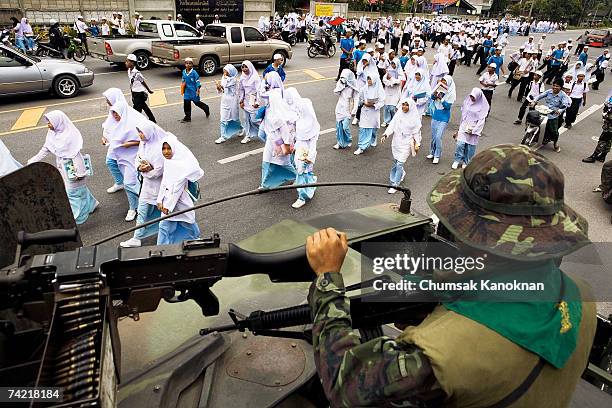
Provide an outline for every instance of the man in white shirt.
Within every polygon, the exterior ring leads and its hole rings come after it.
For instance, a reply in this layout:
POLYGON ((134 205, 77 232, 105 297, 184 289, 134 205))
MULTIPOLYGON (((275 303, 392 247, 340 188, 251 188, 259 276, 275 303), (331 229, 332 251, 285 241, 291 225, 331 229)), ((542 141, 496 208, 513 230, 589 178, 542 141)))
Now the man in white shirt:
POLYGON ((526 88, 529 83, 530 79, 530 74, 534 67, 535 63, 531 56, 530 52, 525 51, 522 56, 518 63, 517 68, 510 74, 513 78, 510 88, 508 92, 508 97, 511 98, 512 97, 512 93, 516 86, 520 84, 518 93, 517 97, 517 101, 522 102, 523 97, 525 93, 526 88), (520 74, 520 78, 518 79, 514 78, 514 76, 520 74))
POLYGON ((140 13, 136 12, 134 14, 134 19, 133 24, 136 35, 137 34, 139 33, 139 27, 141 19, 140 13))
POLYGON ((534 41, 534 37, 533 36, 529 36, 528 41, 526 41, 523 45, 525 51, 530 51, 535 50, 536 44, 532 41, 534 41))
POLYGON ((439 45, 437 52, 444 55, 448 61, 449 59, 450 61, 452 47, 450 44, 450 37, 446 36, 442 44, 439 45))
MULTIPOLYGON (((198 14, 196 14, 196 19, 195 26, 198 31, 202 33, 203 31, 204 33, 205 25, 205 24, 201 18, 202 17, 198 14)), ((264 33, 265 33, 265 21, 264 23, 264 27, 259 27, 261 32, 264 33)))
POLYGON ((221 24, 221 19, 220 21, 219 15, 216 14, 213 21, 213 24, 221 24))
POLYGON ((107 20, 104 16, 102 19, 101 17, 101 22, 100 26, 101 34, 102 36, 106 36, 110 35, 111 31, 109 24, 108 25, 107 20))
POLYGON ((89 30, 89 28, 85 22, 83 16, 79 15, 76 20, 74 26, 75 31, 77 32, 77 36, 81 41, 85 48, 87 53, 88 53, 87 39, 87 34, 86 34, 89 30))
POLYGON ((117 17, 118 33, 121 35, 125 35, 126 33, 125 22, 123 19, 123 14, 120 12, 119 12, 117 17))
POLYGON ((154 93, 147 85, 144 77, 136 67, 138 59, 135 54, 128 54, 126 61, 126 65, 129 81, 130 79, 130 87, 133 105, 133 107, 136 111, 140 112, 144 111, 150 121, 156 123, 155 117, 146 102, 148 98, 147 91, 150 95, 154 93))
POLYGON ((489 113, 490 113, 492 102, 492 97, 495 89, 497 85, 498 76, 496 73, 497 64, 492 63, 487 66, 487 70, 480 76, 479 80, 481 87, 482 92, 489 103, 489 113))
POLYGON ((586 98, 589 88, 585 78, 584 72, 579 72, 576 79, 573 82, 570 91, 568 95, 572 102, 569 108, 567 108, 565 118, 565 127, 570 129, 575 121, 578 114, 580 105, 585 106, 586 104, 586 98))
POLYGON ((538 42, 537 47, 537 60, 540 61, 543 53, 544 46, 544 42, 546 38, 546 34, 542 34, 541 38, 538 42))
POLYGON ((112 19, 109 21, 111 29, 111 33, 114 35, 116 35, 120 33, 118 31, 119 27, 118 18, 118 14, 117 12, 113 12, 112 15, 112 19))

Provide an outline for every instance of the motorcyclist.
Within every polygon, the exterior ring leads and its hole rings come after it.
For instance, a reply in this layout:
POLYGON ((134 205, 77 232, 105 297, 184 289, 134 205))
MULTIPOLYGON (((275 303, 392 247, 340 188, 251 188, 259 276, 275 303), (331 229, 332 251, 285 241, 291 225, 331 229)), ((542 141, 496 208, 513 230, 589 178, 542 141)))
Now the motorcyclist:
POLYGON ((315 29, 314 39, 316 43, 322 46, 323 50, 323 54, 326 55, 328 54, 328 48, 327 39, 328 35, 325 30, 324 21, 320 20, 318 25, 315 29))
POLYGON ((58 21, 54 19, 50 19, 49 36, 49 46, 61 52, 65 59, 67 57, 67 53, 66 46, 62 32, 58 21))

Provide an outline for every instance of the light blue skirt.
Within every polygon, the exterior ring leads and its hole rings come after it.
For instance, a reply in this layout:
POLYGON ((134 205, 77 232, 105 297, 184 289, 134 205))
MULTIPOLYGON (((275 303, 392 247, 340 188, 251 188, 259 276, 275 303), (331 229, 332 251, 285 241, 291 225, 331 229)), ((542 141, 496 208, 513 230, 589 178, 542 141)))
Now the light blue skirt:
POLYGON ((262 179, 260 187, 263 188, 272 188, 277 187, 288 181, 295 181, 297 173, 294 167, 290 165, 285 165, 283 166, 263 161, 262 164, 262 179))
POLYGON ((87 220, 89 215, 94 211, 97 201, 90 191, 87 186, 83 185, 83 186, 73 189, 66 190, 70 203, 71 209, 77 225, 83 224, 87 220))
POLYGON ((182 221, 161 220, 159 224, 159 229, 157 241, 157 245, 174 244, 180 243, 186 240, 198 239, 200 236, 200 230, 197 223, 192 224, 182 221))
MULTIPOLYGON (((161 213, 159 209, 155 205, 149 204, 143 202, 139 203, 137 211, 136 225, 143 224, 149 221, 160 217, 161 213)), ((146 227, 136 230, 134 234, 134 238, 138 239, 142 239, 147 237, 152 236, 158 233, 159 223, 155 223, 146 227)))
POLYGON ((223 139, 228 140, 238 133, 242 130, 242 123, 238 120, 234 120, 230 121, 224 121, 220 122, 220 134, 223 139))
MULTIPOLYGON (((316 183, 317 179, 311 171, 306 173, 298 174, 296 178, 295 183, 297 185, 316 183)), ((316 187, 309 187, 305 188, 298 188, 297 190, 298 194, 298 198, 304 201, 307 201, 312 199, 315 193, 316 187)))

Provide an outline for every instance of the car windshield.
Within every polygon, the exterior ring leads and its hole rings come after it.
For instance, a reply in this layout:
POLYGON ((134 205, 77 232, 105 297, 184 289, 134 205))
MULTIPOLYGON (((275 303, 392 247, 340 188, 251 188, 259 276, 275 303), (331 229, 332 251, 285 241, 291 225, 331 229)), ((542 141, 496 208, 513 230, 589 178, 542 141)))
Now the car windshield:
POLYGON ((603 36, 607 35, 608 31, 604 30, 593 30, 589 32, 589 34, 597 36, 603 36))

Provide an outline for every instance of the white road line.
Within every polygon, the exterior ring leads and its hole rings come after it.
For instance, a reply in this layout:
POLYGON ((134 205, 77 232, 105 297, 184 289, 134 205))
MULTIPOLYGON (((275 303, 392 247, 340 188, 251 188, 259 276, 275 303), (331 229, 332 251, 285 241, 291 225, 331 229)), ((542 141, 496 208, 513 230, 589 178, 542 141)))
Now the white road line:
MULTIPOLYGON (((578 115, 573 125, 575 125, 603 107, 603 104, 595 104, 590 107, 578 115)), ((568 131, 569 129, 562 127, 559 131, 559 135, 560 135, 568 131)), ((543 145, 539 145, 538 147, 533 150, 536 151, 543 147, 543 145)), ((542 136, 543 138, 543 134, 542 132, 542 136)))
MULTIPOLYGON (((218 163, 225 164, 240 160, 244 158, 259 154, 259 153, 263 153, 264 149, 263 147, 249 151, 239 154, 222 159, 218 160, 218 163)), ((320 135, 335 132, 336 128, 330 128, 319 132, 320 135)))

